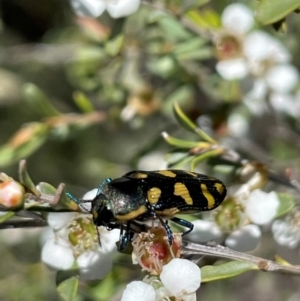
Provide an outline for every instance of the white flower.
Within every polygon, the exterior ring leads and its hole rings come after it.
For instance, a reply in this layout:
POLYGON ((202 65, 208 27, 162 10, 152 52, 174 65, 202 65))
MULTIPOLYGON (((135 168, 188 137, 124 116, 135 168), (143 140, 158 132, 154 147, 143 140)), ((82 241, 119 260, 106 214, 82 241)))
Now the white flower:
POLYGON ((252 11, 251 11, 246 5, 238 3, 234 3, 227 6, 224 10, 221 17, 222 24, 226 29, 238 32, 239 33, 245 33, 249 31, 251 29, 254 24, 254 20, 252 11))
POLYGON ((164 158, 164 154, 162 152, 156 151, 154 151, 147 154, 140 159, 138 163, 138 169, 141 170, 155 170, 166 169, 167 167, 167 163, 164 158))
POLYGON ((233 135, 237 137, 244 137, 246 134, 249 128, 248 122, 247 121, 245 117, 240 114, 236 113, 233 113, 229 116, 228 121, 228 128, 233 135))
POLYGON ((280 65, 276 65, 269 69, 267 73, 265 78, 268 85, 272 90, 281 93, 285 93, 289 92, 295 87, 299 80, 299 74, 296 68, 293 66, 289 64, 284 64, 280 65))
POLYGON ((250 195, 246 203, 245 212, 252 222, 258 225, 263 225, 268 223, 275 218, 280 203, 277 194, 274 192, 266 193, 256 188, 250 195))
POLYGON ((80 276, 81 280, 92 280, 103 279, 109 273, 112 268, 112 263, 111 254, 99 248, 97 251, 87 251, 81 254, 77 259, 77 263, 80 270, 80 276))
POLYGON ((244 102, 252 113, 256 115, 262 115, 267 109, 266 103, 263 101, 267 94, 268 90, 268 88, 264 80, 264 79, 259 78, 254 81, 254 82, 252 90, 245 94, 243 100, 244 102))
POLYGON ((261 232, 258 226, 253 224, 252 224, 244 226, 240 229, 234 231, 226 238, 225 242, 226 246, 230 247, 230 248, 240 252, 245 252, 250 251, 255 249, 259 242, 261 237, 261 232))
POLYGON ((42 250, 41 260, 49 267, 56 270, 67 270, 71 268, 74 263, 75 258, 71 246, 70 242, 69 242, 65 240, 53 237, 48 239, 44 246, 42 250))
POLYGON ((193 223, 194 227, 193 231, 189 233, 186 237, 189 240, 197 243, 202 242, 207 242, 213 240, 215 241, 223 236, 223 234, 219 227, 214 222, 207 220, 194 220, 193 223))
POLYGON ((155 301, 155 296, 156 294, 154 288, 149 284, 145 283, 142 281, 133 281, 126 286, 126 288, 123 293, 121 301, 135 301, 139 300, 148 301, 155 301))
POLYGON ((127 16, 137 11, 140 5, 141 0, 71 0, 71 4, 77 15, 81 16, 96 17, 100 16, 106 9, 112 18, 119 18, 127 16))
POLYGON ((300 228, 298 224, 294 225, 292 224, 293 220, 287 221, 289 220, 277 220, 273 222, 272 226, 272 230, 275 241, 280 245, 285 246, 291 249, 292 249, 296 248, 299 244, 300 240, 300 228))
MULTIPOLYGON (((103 279, 112 268, 112 261, 111 257, 116 250, 116 243, 119 237, 119 230, 108 231, 103 226, 98 229, 101 240, 101 248, 96 238, 96 229, 88 215, 75 213, 50 213, 48 216, 48 222, 54 232, 50 238, 48 238, 42 250, 42 261, 52 268, 58 270, 63 270, 70 269, 76 261, 80 272, 80 276, 82 280, 90 280, 103 279)), ((96 192, 93 190, 91 197, 94 197, 96 192)))
POLYGON ((243 51, 246 58, 251 61, 258 61, 271 60, 280 63, 284 62, 288 62, 291 58, 290 54, 284 46, 280 42, 270 35, 263 31, 257 30, 252 32, 245 36, 243 43, 243 51))
POLYGON ((249 70, 247 62, 242 58, 235 58, 237 59, 223 60, 219 61, 216 65, 216 69, 218 72, 224 79, 229 80, 239 79, 243 78, 248 74, 249 70))
POLYGON ((195 293, 200 286, 201 282, 201 270, 197 265, 190 261, 186 259, 175 258, 171 260, 168 264, 164 266, 162 272, 160 276, 161 281, 165 288, 170 292, 170 296, 175 296, 175 297, 184 299, 184 295, 189 295, 195 293))

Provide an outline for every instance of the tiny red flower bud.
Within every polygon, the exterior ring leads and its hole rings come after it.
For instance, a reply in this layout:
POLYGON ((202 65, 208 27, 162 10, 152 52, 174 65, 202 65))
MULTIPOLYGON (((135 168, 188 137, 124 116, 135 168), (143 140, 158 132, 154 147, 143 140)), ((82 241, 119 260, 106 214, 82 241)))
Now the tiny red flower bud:
POLYGON ((14 209, 20 207, 24 206, 23 205, 25 190, 23 186, 17 182, 10 178, 0 183, 0 206, 1 206, 8 209, 9 210, 14 209))

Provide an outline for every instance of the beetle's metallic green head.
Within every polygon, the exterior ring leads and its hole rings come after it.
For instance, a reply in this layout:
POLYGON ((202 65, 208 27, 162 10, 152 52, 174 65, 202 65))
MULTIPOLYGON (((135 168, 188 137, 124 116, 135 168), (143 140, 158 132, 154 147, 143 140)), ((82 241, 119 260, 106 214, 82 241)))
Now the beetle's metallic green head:
POLYGON ((112 210, 111 203, 107 197, 107 196, 101 193, 100 192, 92 201, 92 205, 91 212, 93 216, 93 221, 95 225, 100 226, 109 226, 109 224, 115 222, 115 218, 112 210))

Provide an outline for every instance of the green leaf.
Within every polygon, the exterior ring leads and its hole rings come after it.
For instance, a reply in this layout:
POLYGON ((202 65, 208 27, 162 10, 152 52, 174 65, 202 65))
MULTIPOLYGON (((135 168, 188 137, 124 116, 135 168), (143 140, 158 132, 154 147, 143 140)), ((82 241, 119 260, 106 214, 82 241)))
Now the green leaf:
POLYGON ((0 147, 0 166, 6 166, 15 163, 24 158, 30 155, 34 152, 46 141, 48 134, 48 126, 42 123, 33 122, 27 124, 23 127, 12 137, 8 143, 0 147))
POLYGON ((282 19, 295 10, 300 7, 300 0, 284 0, 286 1, 278 0, 261 0, 258 5, 256 9, 254 14, 257 21, 262 24, 265 25, 274 23, 282 19))
POLYGON ((175 116, 177 120, 184 128, 197 134, 204 140, 211 143, 216 143, 218 142, 209 136, 199 128, 198 128, 196 124, 194 123, 186 116, 177 103, 174 103, 173 109, 174 111, 175 116))
POLYGON ((201 268, 202 282, 208 282, 217 280, 224 279, 236 276, 251 270, 259 270, 258 266, 256 264, 244 261, 231 261, 224 264, 213 266, 208 265, 201 268))
POLYGON ((190 40, 179 43, 174 46, 172 52, 177 56, 184 55, 182 54, 188 53, 195 50, 198 50, 206 44, 206 41, 203 39, 199 37, 197 37, 190 39, 190 40))
POLYGON ((194 171, 195 168, 199 163, 212 157, 219 156, 224 153, 224 149, 220 148, 218 149, 213 149, 205 152, 199 155, 198 155, 192 160, 190 169, 192 170, 190 171, 194 171))
POLYGON ((203 29, 215 29, 220 27, 221 23, 220 18, 218 14, 212 10, 200 10, 202 11, 196 10, 190 10, 184 15, 188 21, 190 21, 193 25, 203 29))
POLYGON ((93 112, 94 110, 93 104, 92 103, 88 97, 83 93, 79 91, 75 91, 73 94, 73 97, 74 101, 79 108, 80 108, 82 112, 87 113, 93 112))
POLYGON ((160 76, 164 78, 168 78, 169 76, 173 74, 176 69, 176 64, 174 58, 168 55, 156 59, 152 59, 147 62, 147 66, 152 73, 160 76))
POLYGON ((0 223, 2 223, 6 221, 7 220, 8 220, 15 215, 15 212, 10 211, 6 213, 5 214, 0 216, 0 223))
POLYGON ((182 3, 182 5, 181 10, 184 11, 188 11, 188 10, 197 8, 197 9, 206 4, 211 1, 209 0, 184 0, 182 3))
POLYGON ((105 48, 106 53, 110 55, 111 56, 115 56, 119 54, 122 48, 124 40, 124 35, 122 34, 118 34, 118 35, 114 37, 114 38, 110 40, 106 43, 105 48))
POLYGON ((41 194, 39 190, 36 187, 32 180, 27 171, 27 167, 26 160, 21 160, 19 164, 19 179, 21 184, 34 194, 38 196, 42 195, 41 194))
POLYGON ((202 148, 206 148, 210 147, 211 144, 206 142, 202 142, 188 141, 170 136, 165 132, 163 132, 162 135, 166 142, 171 145, 180 148, 186 148, 188 149, 197 147, 202 148))
POLYGON ((78 281, 78 276, 74 276, 70 277, 65 280, 61 281, 57 287, 57 290, 62 299, 66 301, 71 301, 75 300, 77 294, 79 279, 78 281))
POLYGON ((62 115, 61 114, 52 104, 44 92, 35 85, 30 83, 28 83, 23 86, 23 92, 25 100, 30 106, 32 110, 33 111, 34 111, 38 114, 43 117, 50 117, 62 115))
POLYGON ((170 16, 163 16, 165 17, 159 19, 158 22, 161 28, 166 39, 173 42, 182 41, 189 39, 192 36, 190 32, 186 30, 180 22, 180 21, 170 16))
POLYGON ((277 193, 280 203, 279 207, 277 211, 276 217, 282 216, 283 215, 289 212, 295 205, 295 199, 293 195, 286 193, 277 193))
POLYGON ((185 157, 179 160, 175 161, 173 159, 173 162, 169 162, 167 158, 168 166, 170 167, 178 169, 185 169, 183 168, 187 169, 187 167, 194 158, 193 156, 185 156, 185 157))

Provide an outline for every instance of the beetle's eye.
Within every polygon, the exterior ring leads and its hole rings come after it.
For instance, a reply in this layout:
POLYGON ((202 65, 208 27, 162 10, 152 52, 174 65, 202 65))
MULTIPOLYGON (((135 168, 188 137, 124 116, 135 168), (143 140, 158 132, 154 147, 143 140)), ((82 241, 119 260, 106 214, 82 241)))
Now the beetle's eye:
POLYGON ((107 200, 102 200, 102 203, 100 200, 102 195, 101 194, 97 201, 94 205, 95 205, 92 211, 94 220, 94 223, 98 226, 102 226, 100 225, 106 226, 112 222, 114 222, 115 218, 111 209, 111 205, 109 201, 107 200))

